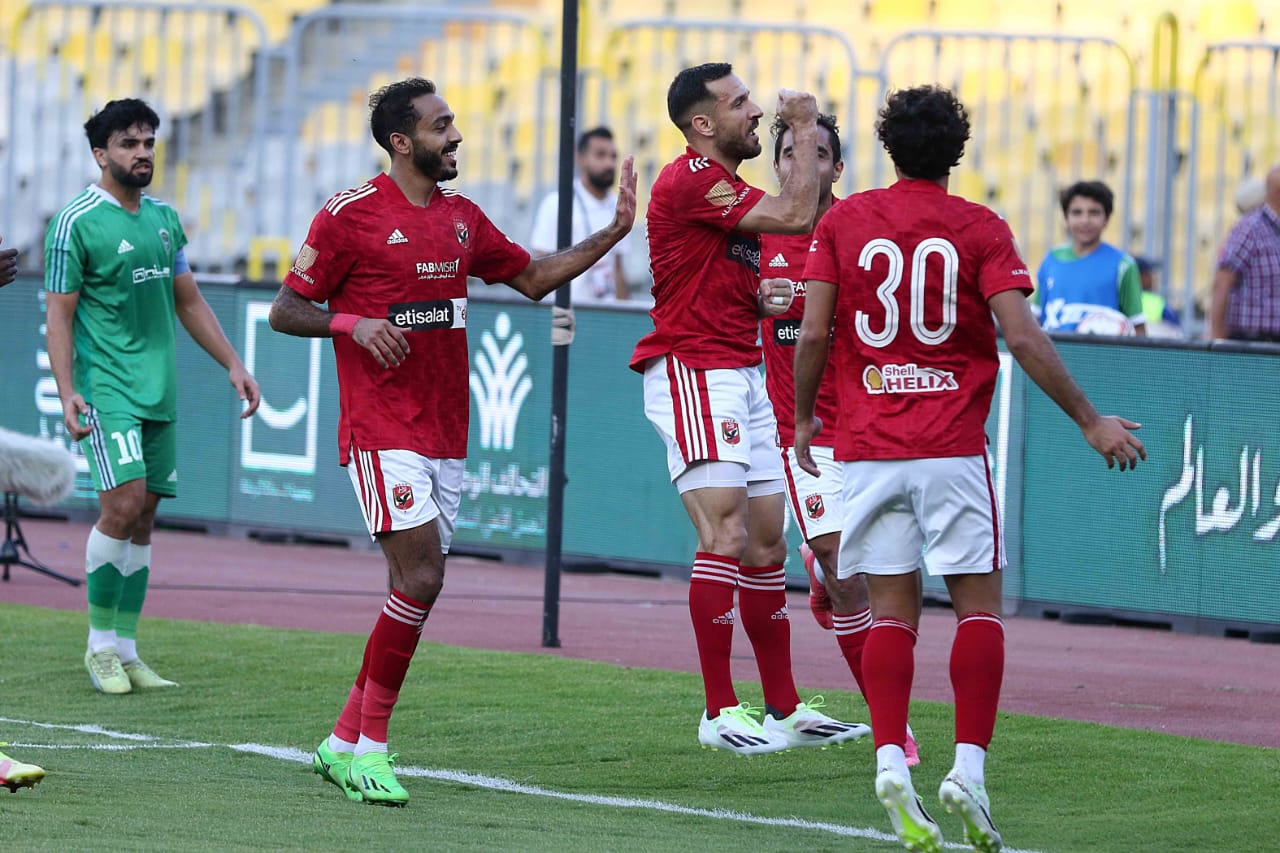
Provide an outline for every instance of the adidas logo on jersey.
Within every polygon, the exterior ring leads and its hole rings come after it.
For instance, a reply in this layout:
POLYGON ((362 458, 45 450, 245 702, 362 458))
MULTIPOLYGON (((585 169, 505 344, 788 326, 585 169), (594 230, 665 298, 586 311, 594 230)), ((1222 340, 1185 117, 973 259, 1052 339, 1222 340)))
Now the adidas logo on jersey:
POLYGON ((135 247, 125 239, 122 239, 118 247, 117 254, 124 254, 133 251, 135 247))
POLYGON ((785 605, 770 616, 770 620, 776 620, 789 621, 789 612, 787 606, 785 605))
POLYGON ((779 252, 770 261, 768 265, 771 268, 784 268, 788 266, 787 262, 783 254, 779 252))
POLYGON ((735 616, 734 611, 730 609, 720 616, 712 619, 713 624, 728 625, 735 625, 735 616))
POLYGON ((386 240, 387 245, 401 244, 408 243, 407 239, 397 227, 386 240))

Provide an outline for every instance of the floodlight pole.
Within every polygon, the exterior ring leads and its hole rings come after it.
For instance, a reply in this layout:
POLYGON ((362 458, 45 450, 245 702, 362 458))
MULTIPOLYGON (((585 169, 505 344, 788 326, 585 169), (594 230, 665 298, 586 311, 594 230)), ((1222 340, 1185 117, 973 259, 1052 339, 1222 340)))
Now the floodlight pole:
MULTIPOLYGON (((573 335, 557 337, 555 331, 556 315, 562 315, 571 308, 570 286, 563 286, 556 291, 553 313, 553 357, 549 476, 542 640, 543 647, 559 648, 560 640, 558 634, 563 526, 564 489, 567 480, 565 470, 565 438, 569 344, 573 335)), ((577 114, 577 97, 579 21, 578 0, 563 0, 560 78, 560 129, 558 171, 558 214, 557 247, 563 250, 572 244, 572 217, 574 193, 574 145, 577 114)))

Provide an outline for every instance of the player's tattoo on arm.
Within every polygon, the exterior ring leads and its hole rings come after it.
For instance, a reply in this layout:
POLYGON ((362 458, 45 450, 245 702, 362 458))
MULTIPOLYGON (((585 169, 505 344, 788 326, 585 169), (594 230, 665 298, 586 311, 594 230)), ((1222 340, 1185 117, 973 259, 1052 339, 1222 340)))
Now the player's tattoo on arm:
POLYGON ((322 309, 286 285, 283 285, 273 301, 269 316, 269 323, 274 330, 291 335, 306 337, 332 337, 331 326, 332 314, 322 309))

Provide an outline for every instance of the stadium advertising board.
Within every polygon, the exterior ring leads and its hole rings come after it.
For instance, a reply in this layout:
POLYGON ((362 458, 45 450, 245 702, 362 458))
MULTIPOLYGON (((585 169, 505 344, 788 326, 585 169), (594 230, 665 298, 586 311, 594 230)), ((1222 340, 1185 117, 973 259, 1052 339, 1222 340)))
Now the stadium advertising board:
POLYGON ((1038 390, 1028 393, 1025 476, 1025 598, 1037 601, 1059 601, 1120 611, 1173 614, 1193 618, 1280 624, 1280 447, 1280 419, 1275 402, 1276 356, 1059 342, 1060 352, 1101 412, 1125 415, 1143 424, 1139 434, 1148 449, 1149 462, 1128 473, 1107 472, 1077 430, 1038 390))

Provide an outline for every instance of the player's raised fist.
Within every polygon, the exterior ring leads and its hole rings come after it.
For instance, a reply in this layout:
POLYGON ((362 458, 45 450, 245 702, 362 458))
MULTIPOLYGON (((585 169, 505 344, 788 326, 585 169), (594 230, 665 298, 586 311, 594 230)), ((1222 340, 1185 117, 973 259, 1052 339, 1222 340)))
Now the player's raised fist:
POLYGON ((818 109, 816 99, 811 93, 783 88, 779 93, 777 115, 787 124, 793 127, 798 124, 816 122, 818 114, 818 109))
POLYGON ((762 280, 760 284, 760 301, 763 314, 767 316, 785 313, 790 307, 794 298, 794 286, 792 280, 785 278, 771 278, 762 280))

